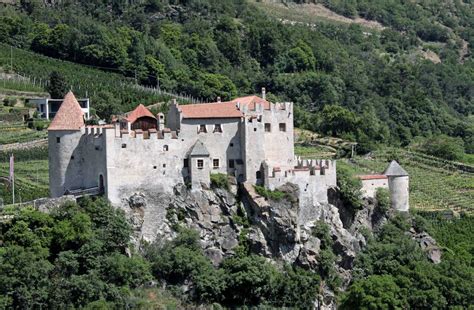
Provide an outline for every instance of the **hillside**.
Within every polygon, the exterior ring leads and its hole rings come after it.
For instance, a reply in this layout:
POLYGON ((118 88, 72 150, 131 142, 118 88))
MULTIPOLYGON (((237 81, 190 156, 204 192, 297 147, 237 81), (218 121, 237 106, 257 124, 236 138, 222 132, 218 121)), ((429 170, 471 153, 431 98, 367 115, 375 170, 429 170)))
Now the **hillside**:
POLYGON ((290 100, 297 103, 296 120, 299 127, 356 140, 369 150, 377 144, 407 145, 415 136, 428 136, 440 133, 461 137, 470 149, 473 124, 468 117, 472 112, 473 62, 468 52, 459 62, 460 47, 464 46, 460 39, 470 42, 470 4, 441 7, 454 14, 448 30, 441 10, 432 16, 427 14, 435 8, 418 4, 414 7, 395 5, 377 6, 375 2, 358 3, 352 16, 340 11, 336 1, 324 2, 324 9, 317 3, 318 12, 333 12, 351 20, 364 19, 371 24, 378 22, 384 29, 378 26, 368 32, 365 26, 335 22, 310 25, 306 23, 282 23, 258 3, 243 1, 166 1, 149 1, 131 4, 121 3, 89 5, 87 1, 60 2, 44 7, 40 1, 21 2, 14 6, 5 5, 0 16, 2 50, 0 66, 9 63, 9 44, 36 53, 32 54, 15 49, 14 67, 18 72, 44 79, 53 67, 62 71, 79 94, 88 92, 102 107, 107 100, 104 116, 119 111, 127 111, 138 102, 159 99, 122 84, 124 79, 175 93, 183 93, 203 101, 214 101, 219 96, 224 100, 238 95, 259 93, 261 87, 266 87, 271 99, 290 100), (343 113, 346 118, 344 129, 327 119, 334 113, 343 113), (92 79, 82 72, 93 69, 75 66, 65 60, 95 67, 96 76, 92 79), (38 53, 51 57, 39 61, 38 53), (64 60, 53 66, 53 58, 64 60))

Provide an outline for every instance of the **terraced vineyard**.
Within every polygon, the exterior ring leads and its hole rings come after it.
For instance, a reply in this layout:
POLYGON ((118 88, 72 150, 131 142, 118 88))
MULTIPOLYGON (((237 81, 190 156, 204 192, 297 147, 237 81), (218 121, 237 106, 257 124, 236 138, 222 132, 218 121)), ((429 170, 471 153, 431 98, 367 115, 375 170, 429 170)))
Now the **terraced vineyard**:
POLYGON ((47 131, 45 130, 39 131, 33 130, 27 127, 27 125, 22 122, 16 122, 12 123, 0 124, 0 146, 5 144, 25 142, 35 140, 42 139, 47 137, 47 131))
POLYGON ((410 175, 410 204, 412 208, 428 211, 449 209, 460 212, 474 213, 474 173, 469 169, 473 166, 463 165, 458 163, 434 159, 424 155, 397 149, 390 149, 382 151, 374 152, 371 158, 361 157, 356 157, 353 161, 353 166, 359 171, 365 173, 382 172, 391 159, 396 159, 407 170, 410 175))
MULTIPOLYGON (((15 159, 15 192, 16 202, 27 201, 42 197, 47 197, 49 193, 48 157, 47 147, 18 151, 14 151, 15 159)), ((0 199, 2 199, 4 204, 8 204, 12 202, 12 189, 7 180, 9 173, 9 153, 5 152, 0 152, 0 199)))

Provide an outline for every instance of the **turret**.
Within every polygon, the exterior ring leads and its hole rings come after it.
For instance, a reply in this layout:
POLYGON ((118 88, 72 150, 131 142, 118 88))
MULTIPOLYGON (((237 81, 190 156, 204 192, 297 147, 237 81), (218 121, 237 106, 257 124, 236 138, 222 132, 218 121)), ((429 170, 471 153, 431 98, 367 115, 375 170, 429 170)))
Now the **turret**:
POLYGON ((393 209, 400 211, 409 212, 409 175, 396 161, 392 161, 386 169, 383 174, 388 177, 389 188, 391 201, 393 209))
POLYGON ((81 139, 85 129, 84 114, 77 100, 72 92, 68 92, 48 129, 49 170, 50 190, 51 197, 59 197, 71 190, 80 188, 82 185, 81 152, 79 146, 81 139))
POLYGON ((164 129, 165 127, 165 118, 164 114, 160 112, 160 113, 157 114, 157 122, 158 128, 156 128, 160 131, 164 129))

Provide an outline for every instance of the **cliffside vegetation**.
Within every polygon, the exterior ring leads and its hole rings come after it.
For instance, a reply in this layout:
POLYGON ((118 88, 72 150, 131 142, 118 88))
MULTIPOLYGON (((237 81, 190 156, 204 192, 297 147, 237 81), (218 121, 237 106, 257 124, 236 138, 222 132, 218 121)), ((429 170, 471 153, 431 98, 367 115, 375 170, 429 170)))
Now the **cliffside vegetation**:
MULTIPOLYGON (((215 100, 219 95, 223 100, 242 94, 259 92, 261 87, 267 87, 269 98, 294 101, 297 105, 295 112, 297 126, 359 141, 361 151, 367 151, 382 143, 407 145, 414 137, 443 133, 463 139, 466 146, 472 144, 473 128, 469 116, 472 112, 473 65, 469 52, 460 61, 459 48, 461 38, 468 42, 472 42, 472 4, 444 5, 392 2, 382 4, 372 1, 324 1, 329 8, 340 11, 347 5, 347 16, 356 14, 379 21, 387 27, 383 31, 369 32, 361 26, 318 22, 312 27, 300 24, 283 24, 245 1, 169 1, 151 0, 135 2, 99 1, 62 1, 46 7, 38 0, 29 0, 16 7, 5 7, 0 14, 0 42, 52 57, 85 64, 108 72, 77 88, 82 93, 109 79, 106 75, 125 76, 138 83, 160 87, 169 91, 186 93, 205 100, 215 100), (425 41, 431 41, 442 62, 434 63, 411 54, 425 41)), ((95 102, 106 98, 114 108, 108 111, 126 111, 134 102, 154 100, 130 87, 115 87, 118 92, 102 88, 101 92, 88 92, 95 102)), ((32 75, 37 74, 40 58, 28 68, 20 64, 28 59, 14 57, 13 69, 27 70, 32 75)), ((9 66, 9 49, 5 45, 0 65, 9 66)), ((78 84, 71 79, 86 69, 68 73, 70 84, 78 84)), ((60 70, 73 70, 70 64, 60 70)))
POLYGON ((312 232, 321 242, 320 261, 316 270, 306 270, 296 266, 273 264, 264 258, 251 253, 244 238, 233 256, 224 259, 217 267, 202 252, 197 232, 178 226, 176 239, 145 245, 140 252, 128 251, 132 230, 121 211, 113 208, 103 200, 84 199, 79 205, 70 203, 53 210, 48 214, 28 208, 18 209, 5 209, 1 211, 0 239, 2 243, 0 251, 0 305, 5 308, 82 308, 149 308, 188 307, 199 304, 217 304, 230 307, 263 305, 277 307, 307 308, 312 306, 324 284, 332 287, 339 296, 341 307, 351 309, 365 307, 379 309, 390 307, 429 308, 434 305, 441 308, 454 307, 468 307, 474 295, 472 258, 473 219, 468 217, 450 221, 426 214, 414 218, 415 230, 427 230, 436 237, 444 248, 442 262, 437 265, 430 263, 418 245, 406 232, 412 220, 396 217, 383 227, 382 231, 370 238, 368 247, 356 258, 353 282, 345 293, 338 293, 338 287, 341 283, 336 272, 334 262, 336 257, 328 223, 317 222, 312 232))

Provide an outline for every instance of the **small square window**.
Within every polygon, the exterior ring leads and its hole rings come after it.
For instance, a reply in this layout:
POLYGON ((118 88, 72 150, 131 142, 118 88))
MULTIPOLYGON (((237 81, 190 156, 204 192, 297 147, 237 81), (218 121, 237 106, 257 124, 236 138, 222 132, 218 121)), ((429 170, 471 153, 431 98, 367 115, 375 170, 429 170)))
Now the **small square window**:
POLYGON ((213 159, 213 168, 215 169, 219 168, 219 159, 213 159))
POLYGON ((123 143, 121 146, 121 148, 126 148, 127 146, 127 144, 123 143))
POLYGON ((254 132, 258 131, 257 130, 257 128, 254 128, 254 132))
POLYGON ((100 150, 100 147, 99 146, 95 146, 95 150, 100 150))
POLYGON ((59 143, 60 143, 60 137, 56 137, 56 142, 59 143))
POLYGON ((166 164, 161 165, 164 167, 162 168, 166 168, 166 164))
POLYGON ((201 124, 200 126, 199 124, 199 128, 198 133, 207 133, 207 129, 205 124, 201 124))
POLYGON ((168 151, 169 149, 168 145, 164 145, 163 147, 163 151, 168 151))
POLYGON ((214 133, 219 132, 217 133, 222 133, 222 129, 221 124, 215 124, 214 127, 214 131, 213 131, 214 133))
POLYGON ((157 169, 157 166, 153 166, 153 169, 157 169))
POLYGON ((197 168, 199 169, 203 169, 204 167, 204 161, 202 159, 198 159, 197 162, 197 168))
POLYGON ((233 169, 234 167, 235 169, 235 161, 232 159, 230 159, 229 162, 229 168, 233 169))
POLYGON ((230 143, 230 147, 233 147, 235 145, 232 143, 230 143))
POLYGON ((71 157, 71 160, 75 160, 73 159, 75 158, 73 154, 71 157))
POLYGON ((266 123, 264 124, 265 132, 271 132, 271 124, 270 123, 266 123))
POLYGON ((286 124, 284 123, 280 123, 279 126, 279 130, 282 132, 286 132, 286 124))

